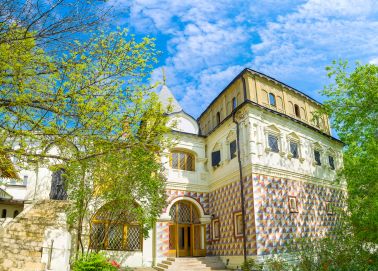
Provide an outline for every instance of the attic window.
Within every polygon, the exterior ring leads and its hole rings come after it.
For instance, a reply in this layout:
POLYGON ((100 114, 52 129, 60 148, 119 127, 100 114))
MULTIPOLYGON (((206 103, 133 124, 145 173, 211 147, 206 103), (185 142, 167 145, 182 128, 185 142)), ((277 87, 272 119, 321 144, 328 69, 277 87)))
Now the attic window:
POLYGON ((276 105, 276 99, 274 94, 273 93, 269 93, 269 101, 270 105, 275 107, 276 105))
POLYGON ((294 106, 294 111, 297 118, 300 118, 300 109, 298 105, 296 103, 294 106))
POLYGON ((237 105, 237 100, 235 96, 232 100, 232 110, 236 109, 237 105))
POLYGON ((216 121, 217 125, 220 124, 220 112, 217 112, 216 117, 216 121))

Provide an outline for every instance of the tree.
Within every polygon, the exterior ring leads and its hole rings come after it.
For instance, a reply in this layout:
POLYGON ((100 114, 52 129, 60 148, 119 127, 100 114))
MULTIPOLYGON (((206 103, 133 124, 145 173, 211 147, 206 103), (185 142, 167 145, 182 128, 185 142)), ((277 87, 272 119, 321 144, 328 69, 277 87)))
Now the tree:
POLYGON ((327 68, 329 77, 333 78, 334 82, 323 90, 323 94, 329 99, 324 104, 327 112, 332 118, 334 127, 337 131, 340 138, 346 145, 344 153, 344 168, 339 176, 346 179, 348 188, 348 197, 349 209, 351 213, 351 221, 355 228, 354 234, 361 240, 378 244, 378 180, 377 182, 378 171, 378 66, 373 64, 367 64, 365 65, 357 64, 354 70, 350 72, 347 62, 340 61, 327 68))
MULTIPOLYGON (((107 202, 121 202, 125 206, 129 206, 146 233, 152 225, 165 203, 164 192, 164 178, 159 174, 160 164, 157 158, 166 146, 167 117, 146 79, 156 61, 156 52, 153 39, 147 37, 138 41, 125 30, 118 30, 110 33, 98 32, 91 34, 86 42, 74 41, 75 46, 62 47, 58 54, 42 41, 58 39, 62 33, 70 34, 70 27, 46 35, 46 30, 34 29, 23 24, 15 23, 11 20, 0 23, 0 157, 2 166, 10 167, 7 157, 14 157, 18 167, 48 167, 53 171, 63 169, 66 181, 69 201, 71 205, 68 211, 70 223, 77 234, 76 250, 85 251, 81 233, 85 225, 97 207, 107 202), (136 201, 139 207, 131 208, 136 201)), ((115 210, 122 207, 115 205, 115 210)))

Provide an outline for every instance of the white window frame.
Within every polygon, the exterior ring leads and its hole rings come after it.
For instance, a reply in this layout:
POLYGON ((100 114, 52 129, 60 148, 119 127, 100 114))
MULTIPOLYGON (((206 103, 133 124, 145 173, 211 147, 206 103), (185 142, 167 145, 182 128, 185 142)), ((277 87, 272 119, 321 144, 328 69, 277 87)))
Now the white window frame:
POLYGON ((278 154, 279 154, 284 157, 285 153, 283 149, 282 134, 280 130, 275 126, 273 125, 269 125, 271 126, 265 127, 265 141, 266 147, 265 149, 266 153, 271 153, 269 152, 276 153, 278 152, 273 152, 269 146, 269 135, 272 135, 277 137, 278 141, 278 147, 279 149, 278 154))

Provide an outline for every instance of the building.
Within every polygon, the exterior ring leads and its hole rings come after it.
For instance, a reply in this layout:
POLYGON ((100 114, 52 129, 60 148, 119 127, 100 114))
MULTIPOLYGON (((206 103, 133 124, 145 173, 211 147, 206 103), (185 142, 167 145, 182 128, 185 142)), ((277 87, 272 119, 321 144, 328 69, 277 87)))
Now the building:
MULTIPOLYGON (((218 256, 230 269, 241 265, 245 256, 261 259, 275 253, 286 253, 289 242, 300 237, 322 238, 336 224, 334 208, 341 206, 345 195, 345 185, 335 182, 336 170, 342 167, 342 142, 331 136, 328 116, 316 112, 321 108, 321 104, 297 90, 264 74, 246 68, 217 96, 197 120, 184 111, 166 85, 162 86, 159 96, 163 105, 172 104, 173 111, 168 114, 177 139, 172 149, 167 150, 161 159, 167 181, 166 192, 168 197, 167 204, 147 239, 142 238, 139 226, 120 222, 117 227, 110 226, 100 209, 91 221, 88 234, 91 246, 98 244, 125 265, 134 266, 147 266, 156 265, 169 257, 218 256)), ((48 197, 51 185, 51 172, 44 172, 43 183, 48 183, 37 196, 48 197)), ((32 182, 32 187, 39 187, 32 182)))

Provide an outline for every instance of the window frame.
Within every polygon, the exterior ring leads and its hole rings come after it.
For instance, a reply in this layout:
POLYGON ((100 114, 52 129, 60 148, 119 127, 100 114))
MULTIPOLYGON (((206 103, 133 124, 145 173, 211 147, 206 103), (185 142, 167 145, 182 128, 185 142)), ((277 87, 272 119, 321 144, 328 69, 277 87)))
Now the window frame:
POLYGON ((277 107, 276 95, 271 92, 268 94, 268 97, 269 105, 273 107, 277 107))
POLYGON ((222 160, 220 159, 222 159, 220 148, 219 150, 217 149, 218 150, 213 150, 211 153, 211 164, 213 168, 219 167, 222 160), (217 164, 214 163, 213 160, 214 162, 213 156, 214 158, 214 153, 218 153, 219 151, 219 160, 217 164))
POLYGON ((288 196, 288 202, 289 212, 292 213, 298 213, 298 200, 296 196, 288 196), (295 204, 295 206, 292 206, 292 200, 294 200, 295 204))
POLYGON ((234 97, 232 99, 232 110, 231 111, 235 110, 237 106, 237 99, 238 98, 234 97))
POLYGON ((170 163, 170 167, 171 169, 187 171, 194 172, 196 167, 195 164, 195 156, 191 153, 185 151, 179 150, 173 150, 171 151, 170 152, 170 160, 169 158, 170 163), (178 155, 177 162, 177 168, 175 167, 173 167, 173 155, 176 154, 178 155), (181 154, 184 154, 184 168, 181 168, 180 157, 181 154), (188 162, 188 157, 191 157, 191 162, 192 160, 191 166, 189 169, 188 162))
POLYGON ((243 236, 243 218, 242 213, 241 211, 237 211, 233 213, 233 218, 234 234, 235 238, 242 238, 243 236), (241 217, 241 221, 242 223, 241 228, 239 233, 239 227, 237 219, 239 217, 241 217))
POLYGON ((291 139, 289 139, 289 150, 290 158, 299 159, 300 157, 300 152, 299 147, 300 149, 299 143, 298 141, 291 139), (297 154, 296 157, 292 151, 292 144, 295 144, 296 146, 297 154))
POLYGON ((335 164, 335 160, 334 155, 329 154, 328 157, 328 164, 331 170, 335 170, 336 168, 335 164), (332 164, 331 162, 332 160, 332 164))
POLYGON ((279 139, 280 141, 279 135, 276 134, 271 132, 268 132, 267 137, 268 143, 268 147, 270 151, 276 153, 280 153, 280 144, 279 139), (276 150, 271 147, 270 142, 270 138, 275 138, 276 140, 277 145, 276 143, 277 150, 276 148, 276 150))
POLYGON ((326 201, 325 210, 326 210, 326 214, 329 215, 333 215, 335 214, 334 207, 334 203, 330 201, 326 201))
POLYGON ((234 140, 233 140, 229 143, 230 159, 231 160, 237 157, 237 143, 235 138, 234 140), (232 144, 235 144, 235 149, 233 153, 232 151, 232 147, 231 149, 232 144))
POLYGON ((321 166, 322 164, 322 159, 321 159, 322 157, 320 149, 316 148, 314 148, 313 153, 314 161, 314 165, 317 166, 321 166), (319 155, 319 160, 318 162, 316 153, 320 154, 319 155))
POLYGON ((214 218, 212 221, 212 240, 216 240, 214 241, 220 240, 220 223, 219 218, 214 218), (217 231, 215 225, 215 224, 219 224, 218 225, 217 231))
POLYGON ((300 108, 298 104, 294 104, 294 108, 293 106, 294 110, 294 114, 297 118, 301 118, 300 108))

